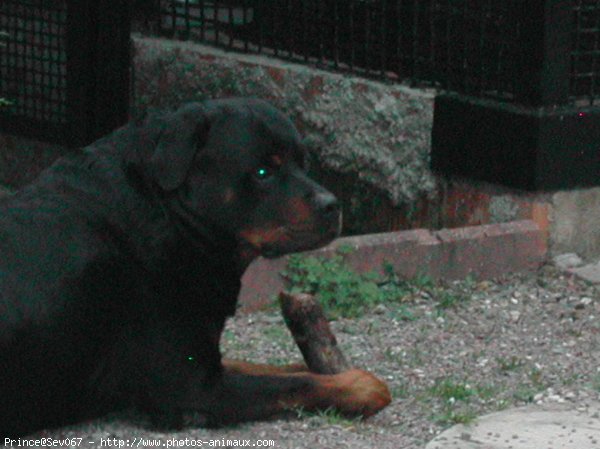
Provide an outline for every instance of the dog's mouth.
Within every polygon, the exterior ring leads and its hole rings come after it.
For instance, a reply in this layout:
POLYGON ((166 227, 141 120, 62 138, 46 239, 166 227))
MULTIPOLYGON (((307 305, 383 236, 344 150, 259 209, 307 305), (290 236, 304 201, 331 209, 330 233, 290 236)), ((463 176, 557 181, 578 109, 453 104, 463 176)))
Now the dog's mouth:
POLYGON ((321 226, 319 230, 294 227, 282 227, 281 229, 285 236, 283 239, 273 242, 265 242, 260 252, 265 258, 273 258, 282 256, 286 254, 311 250, 319 248, 324 246, 339 236, 341 232, 342 218, 340 213, 339 220, 335 223, 331 223, 324 231, 321 226))
POLYGON ((340 235, 341 230, 342 218, 340 213, 339 219, 324 226, 313 226, 309 227, 291 226, 280 226, 268 229, 255 229, 251 231, 245 231, 240 234, 242 241, 251 247, 256 254, 268 258, 276 258, 291 253, 312 250, 326 245, 340 235))

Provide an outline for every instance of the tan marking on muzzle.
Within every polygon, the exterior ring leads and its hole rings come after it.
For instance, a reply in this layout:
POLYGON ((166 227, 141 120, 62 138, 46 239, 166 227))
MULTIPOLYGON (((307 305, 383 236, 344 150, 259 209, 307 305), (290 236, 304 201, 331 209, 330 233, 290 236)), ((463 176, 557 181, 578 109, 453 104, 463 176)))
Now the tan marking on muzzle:
POLYGON ((264 244, 280 242, 285 240, 289 240, 289 238, 285 233, 283 227, 278 227, 274 228, 263 228, 245 229, 240 232, 240 237, 256 248, 261 248, 264 244))
POLYGON ((308 222, 312 220, 313 216, 313 212, 311 206, 304 200, 298 197, 290 198, 289 204, 289 208, 290 214, 289 220, 292 225, 296 225, 308 222))
POLYGON ((234 201, 234 200, 236 197, 236 195, 233 189, 231 188, 229 188, 225 190, 224 197, 223 196, 224 202, 225 204, 229 204, 234 201))

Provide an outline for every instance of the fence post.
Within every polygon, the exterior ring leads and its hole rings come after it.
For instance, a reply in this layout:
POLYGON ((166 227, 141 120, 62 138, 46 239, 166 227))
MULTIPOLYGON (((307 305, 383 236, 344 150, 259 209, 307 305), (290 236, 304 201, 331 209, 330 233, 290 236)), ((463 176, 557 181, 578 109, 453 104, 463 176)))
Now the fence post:
POLYGON ((127 0, 68 0, 67 71, 67 97, 71 130, 71 144, 76 145, 86 144, 118 127, 127 121, 130 96, 130 40, 131 2, 127 0))
POLYGON ((514 82, 514 98, 512 103, 456 93, 441 94, 436 97, 432 135, 431 168, 440 174, 466 177, 528 190, 549 190, 600 185, 600 108, 593 106, 579 107, 570 98, 570 67, 572 55, 571 35, 574 31, 573 10, 573 2, 561 0, 531 0, 520 2, 515 17, 519 22, 519 54, 516 61, 518 75, 514 82))
POLYGON ((128 120, 131 81, 130 77, 132 60, 131 55, 131 35, 132 2, 128 0, 96 0, 97 14, 97 31, 96 78, 94 91, 95 95, 94 102, 95 106, 94 117, 90 138, 95 139, 107 133, 124 124, 128 120))
POLYGON ((515 84, 516 102, 530 106, 545 106, 562 105, 568 103, 569 87, 572 20, 572 1, 566 0, 527 0, 519 3, 519 9, 516 13, 516 19, 521 23, 520 38, 521 43, 520 72, 520 79, 515 84))
POLYGON ((67 29, 66 42, 67 92, 66 96, 69 131, 68 144, 73 145, 81 145, 87 141, 90 134, 91 111, 89 104, 93 95, 94 62, 93 53, 93 45, 94 39, 91 31, 95 29, 94 18, 91 7, 92 1, 88 0, 67 0, 67 29))

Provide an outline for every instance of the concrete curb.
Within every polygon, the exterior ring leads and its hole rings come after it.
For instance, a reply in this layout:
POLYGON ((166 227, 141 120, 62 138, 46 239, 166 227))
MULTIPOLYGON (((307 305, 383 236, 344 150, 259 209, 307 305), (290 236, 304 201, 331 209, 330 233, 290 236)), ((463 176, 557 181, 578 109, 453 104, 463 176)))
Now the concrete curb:
POLYGON ((501 411, 480 417, 468 425, 456 425, 445 431, 428 444, 424 449, 589 449, 597 447, 600 440, 600 404, 592 403, 588 405, 556 404, 535 405, 501 411))
MULTIPOLYGON (((423 229, 340 238, 321 249, 304 253, 315 256, 332 256, 340 246, 349 246, 355 250, 347 255, 348 264, 359 272, 381 270, 384 261, 391 263, 402 278, 412 278, 418 275, 426 275, 434 279, 463 279, 470 275, 479 280, 496 277, 507 273, 533 270, 545 261, 547 253, 547 237, 531 219, 504 223, 431 231, 423 229)), ((287 257, 275 259, 259 258, 251 264, 243 276, 240 303, 243 311, 254 311, 266 305, 284 288, 284 282, 278 273, 286 267, 287 257)))

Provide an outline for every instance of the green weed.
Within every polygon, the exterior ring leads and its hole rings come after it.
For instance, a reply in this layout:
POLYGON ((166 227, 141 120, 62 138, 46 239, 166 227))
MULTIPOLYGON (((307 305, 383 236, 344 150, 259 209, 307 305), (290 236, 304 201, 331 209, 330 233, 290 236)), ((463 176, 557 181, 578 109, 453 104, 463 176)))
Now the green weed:
POLYGON ((524 362, 519 358, 514 355, 508 358, 498 357, 496 360, 498 364, 499 370, 504 373, 507 373, 518 369, 523 366, 524 362))
POLYGON ((314 420, 319 423, 335 426, 347 427, 354 427, 360 420, 360 418, 348 418, 342 415, 339 411, 332 407, 314 412, 305 410, 300 407, 294 409, 298 418, 314 420))
POLYGON ((462 294, 459 294, 451 291, 445 290, 439 290, 436 296, 438 301, 435 307, 438 313, 439 314, 446 310, 457 307, 458 305, 467 301, 468 297, 462 294))
MULTIPOLYGON (((407 283, 398 279, 391 264, 384 264, 384 276, 374 272, 358 273, 349 267, 346 262, 345 256, 350 250, 342 246, 334 257, 327 258, 299 255, 292 255, 289 259, 287 269, 283 271, 282 275, 286 280, 292 293, 304 292, 314 294, 324 309, 329 318, 334 319, 342 317, 351 318, 357 317, 378 304, 399 303, 411 290, 407 283)), ((397 317, 404 319, 412 319, 411 313, 405 311, 397 311, 397 317)))
POLYGON ((434 396, 447 402, 461 401, 465 401, 475 394, 475 390, 470 387, 466 382, 459 382, 451 378, 436 379, 436 381, 433 387, 431 387, 430 393, 434 396))
POLYGON ((442 406, 441 411, 433 416, 433 420, 439 424, 444 425, 467 424, 473 421, 477 415, 471 401, 476 398, 486 401, 491 400, 497 392, 492 386, 471 387, 467 381, 455 379, 451 377, 447 377, 436 380, 433 386, 427 392, 427 396, 441 402, 442 406))
MULTIPOLYGON (((355 318, 379 304, 385 304, 393 318, 404 321, 414 320, 415 316, 406 303, 422 292, 426 292, 428 296, 437 300, 435 308, 439 314, 468 300, 468 295, 437 286, 429 276, 419 275, 409 281, 401 279, 395 272, 392 264, 384 262, 381 274, 374 272, 358 273, 347 265, 346 256, 354 249, 347 247, 340 247, 334 256, 326 258, 298 254, 290 256, 287 267, 281 274, 287 282, 289 290, 293 293, 301 292, 314 294, 330 319, 345 318, 355 318)), ((475 281, 466 280, 467 287, 475 281)))

